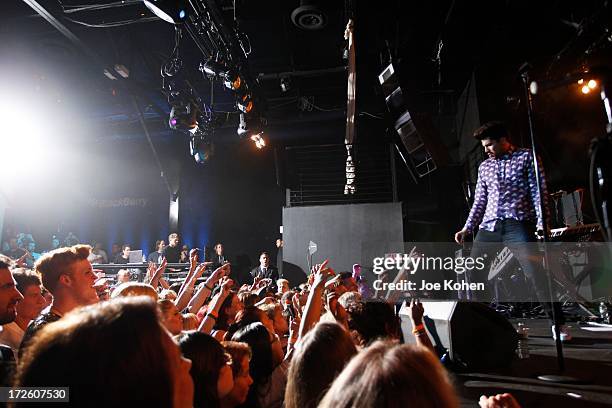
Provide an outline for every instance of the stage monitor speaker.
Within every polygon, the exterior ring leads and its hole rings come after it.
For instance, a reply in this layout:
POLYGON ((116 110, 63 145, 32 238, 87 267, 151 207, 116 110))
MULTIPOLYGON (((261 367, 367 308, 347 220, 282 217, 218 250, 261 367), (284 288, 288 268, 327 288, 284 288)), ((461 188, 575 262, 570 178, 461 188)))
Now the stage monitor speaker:
MULTIPOLYGON (((425 325, 430 337, 438 350, 446 349, 451 360, 455 363, 470 369, 490 369, 508 366, 513 359, 518 342, 518 335, 510 322, 494 310, 481 303, 449 301, 450 302, 422 302, 425 310, 425 325)), ((406 343, 414 343, 415 341, 407 308, 405 303, 400 310, 401 325, 406 343)))

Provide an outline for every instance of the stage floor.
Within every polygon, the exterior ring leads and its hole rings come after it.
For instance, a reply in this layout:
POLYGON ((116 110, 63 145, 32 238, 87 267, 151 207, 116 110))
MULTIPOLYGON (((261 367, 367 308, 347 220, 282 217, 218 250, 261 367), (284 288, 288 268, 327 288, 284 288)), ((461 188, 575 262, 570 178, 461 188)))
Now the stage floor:
POLYGON ((529 345, 530 357, 526 359, 515 359, 510 367, 502 370, 474 373, 454 373, 454 381, 462 398, 461 407, 476 407, 481 394, 491 395, 506 392, 512 393, 523 407, 599 407, 612 406, 612 328, 601 328, 594 331, 584 330, 595 326, 571 322, 567 324, 573 337, 572 341, 564 343, 565 374, 585 381, 585 385, 549 383, 537 379, 538 375, 547 374, 557 374, 557 362, 555 345, 551 335, 550 321, 543 319, 516 319, 511 321, 515 325, 522 321, 529 330, 529 345))

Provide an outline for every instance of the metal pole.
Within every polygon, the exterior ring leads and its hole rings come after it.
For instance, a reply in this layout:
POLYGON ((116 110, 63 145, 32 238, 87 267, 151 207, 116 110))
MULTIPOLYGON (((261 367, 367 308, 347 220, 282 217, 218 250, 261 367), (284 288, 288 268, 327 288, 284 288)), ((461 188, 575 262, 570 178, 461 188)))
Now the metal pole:
POLYGON ((533 102, 530 87, 529 75, 528 71, 529 67, 524 65, 521 70, 521 76, 524 89, 531 147, 531 151, 535 175, 537 189, 539 193, 539 202, 535 203, 539 208, 542 219, 542 225, 543 231, 542 238, 544 251, 543 266, 543 270, 546 274, 548 285, 548 289, 550 300, 550 305, 555 334, 555 340, 558 368, 560 373, 564 373, 565 367, 563 353, 563 348, 560 336, 560 326, 557 314, 554 307, 553 302, 552 282, 549 269, 549 263, 547 247, 548 236, 547 235, 548 228, 545 210, 544 199, 542 188, 542 182, 539 171, 533 119, 533 102))

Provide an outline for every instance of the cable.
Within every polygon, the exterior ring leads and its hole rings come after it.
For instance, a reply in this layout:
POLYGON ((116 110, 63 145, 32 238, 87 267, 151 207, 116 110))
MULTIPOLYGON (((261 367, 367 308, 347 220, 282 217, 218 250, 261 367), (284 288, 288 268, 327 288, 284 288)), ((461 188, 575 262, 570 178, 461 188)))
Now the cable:
POLYGON ((62 8, 63 13, 74 13, 82 11, 100 10, 104 9, 134 5, 140 4, 142 0, 127 0, 123 1, 119 1, 111 3, 103 4, 79 5, 70 5, 64 6, 60 1, 60 5, 62 8))
POLYGON ((306 107, 311 107, 310 111, 313 108, 320 111, 327 112, 340 111, 345 110, 341 107, 333 108, 322 108, 316 105, 307 98, 303 97, 304 98, 300 98, 300 99, 304 104, 306 107))
POLYGON ((142 23, 154 21, 159 21, 159 18, 155 17, 144 17, 139 19, 119 21, 118 22, 98 24, 93 24, 77 20, 64 16, 64 19, 76 24, 77 24, 92 28, 107 28, 123 26, 139 23, 142 23))
POLYGON ((368 112, 363 111, 359 113, 359 115, 363 115, 383 120, 384 118, 380 116, 372 114, 368 112))

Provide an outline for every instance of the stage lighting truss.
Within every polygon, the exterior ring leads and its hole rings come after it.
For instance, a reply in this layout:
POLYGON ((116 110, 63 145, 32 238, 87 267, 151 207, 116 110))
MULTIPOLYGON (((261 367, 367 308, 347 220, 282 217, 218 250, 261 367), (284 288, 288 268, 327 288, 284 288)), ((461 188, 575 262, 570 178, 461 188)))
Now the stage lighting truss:
MULTIPOLYGON (((197 146, 206 145, 198 132, 202 131, 202 123, 206 123, 209 128, 213 128, 212 119, 203 120, 204 113, 207 108, 186 79, 180 78, 183 74, 183 59, 179 56, 180 41, 184 32, 188 33, 202 54, 202 61, 198 69, 210 80, 220 80, 224 86, 235 94, 237 110, 241 118, 238 133, 241 138, 248 138, 260 149, 267 145, 263 135, 263 122, 257 83, 250 75, 247 58, 252 50, 247 36, 239 31, 234 23, 225 21, 216 0, 191 0, 187 2, 185 13, 180 13, 181 1, 172 3, 167 0, 142 0, 161 18, 175 24, 176 29, 174 49, 169 60, 162 68, 163 88, 169 103, 172 107, 170 121, 170 125, 173 129, 190 132, 193 147, 198 151, 197 146)), ((198 162, 206 161, 209 155, 201 154, 199 159, 194 156, 198 162)), ((291 85, 286 81, 287 88, 291 85)))

